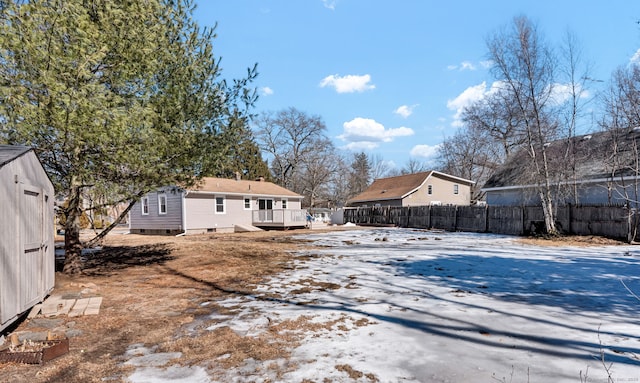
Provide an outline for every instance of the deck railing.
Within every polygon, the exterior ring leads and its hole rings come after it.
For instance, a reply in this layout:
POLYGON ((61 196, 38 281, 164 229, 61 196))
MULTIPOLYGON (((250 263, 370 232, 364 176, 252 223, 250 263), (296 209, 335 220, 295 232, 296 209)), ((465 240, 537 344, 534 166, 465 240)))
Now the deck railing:
POLYGON ((253 225, 256 226, 304 226, 306 223, 306 210, 298 209, 273 209, 269 210, 257 210, 253 211, 252 216, 253 225))

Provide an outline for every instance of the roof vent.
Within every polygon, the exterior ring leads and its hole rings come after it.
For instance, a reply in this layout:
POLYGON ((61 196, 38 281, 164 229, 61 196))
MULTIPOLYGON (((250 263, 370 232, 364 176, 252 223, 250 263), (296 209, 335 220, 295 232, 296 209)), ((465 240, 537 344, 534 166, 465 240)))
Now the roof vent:
POLYGON ((381 193, 385 193, 388 191, 385 189, 381 191, 381 193))

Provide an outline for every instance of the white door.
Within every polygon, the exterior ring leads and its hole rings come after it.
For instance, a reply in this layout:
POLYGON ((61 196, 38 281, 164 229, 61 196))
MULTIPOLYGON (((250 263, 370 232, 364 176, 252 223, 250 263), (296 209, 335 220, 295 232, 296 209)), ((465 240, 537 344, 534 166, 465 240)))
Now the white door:
POLYGON ((19 286, 20 308, 22 312, 28 309, 38 302, 42 283, 41 277, 42 273, 45 241, 44 240, 43 225, 44 221, 43 208, 43 194, 41 190, 32 186, 22 185, 20 195, 20 210, 19 214, 20 228, 20 238, 22 250, 19 262, 19 276, 18 274, 19 286))
POLYGON ((259 216, 260 222, 273 222, 273 199, 258 199, 259 212, 259 216))

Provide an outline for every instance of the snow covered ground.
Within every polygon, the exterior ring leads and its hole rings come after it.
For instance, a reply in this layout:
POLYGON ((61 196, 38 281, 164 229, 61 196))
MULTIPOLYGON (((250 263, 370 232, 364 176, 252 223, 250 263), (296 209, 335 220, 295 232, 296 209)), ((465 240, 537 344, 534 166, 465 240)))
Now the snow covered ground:
MULTIPOLYGON (((288 361, 275 361, 281 365, 296 365, 294 369, 278 379, 270 367, 251 361, 233 371, 217 371, 215 380, 200 367, 159 366, 134 360, 138 368, 129 379, 133 382, 161 381, 288 382, 442 382, 640 382, 640 301, 631 292, 640 295, 640 247, 628 246, 578 247, 541 247, 521 244, 513 237, 482 234, 431 232, 409 229, 386 228, 311 234, 305 236, 321 248, 308 252, 323 255, 318 257, 302 257, 298 267, 275 277, 254 296, 240 296, 217 303, 231 307, 241 305, 242 309, 233 318, 211 315, 216 327, 227 326, 244 335, 259 335, 269 324, 307 316, 315 323, 333 323, 331 328, 309 333, 288 361), (304 287, 310 292, 299 294, 304 287), (260 299, 265 296, 280 298, 260 299)), ((180 355, 169 355, 166 362, 180 355)))

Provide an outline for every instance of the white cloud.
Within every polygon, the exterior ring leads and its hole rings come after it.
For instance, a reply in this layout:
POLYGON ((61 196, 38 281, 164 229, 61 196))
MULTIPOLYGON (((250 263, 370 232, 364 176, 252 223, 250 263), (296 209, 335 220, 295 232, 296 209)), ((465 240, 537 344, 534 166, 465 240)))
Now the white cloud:
POLYGON ((454 121, 450 124, 454 127, 459 127, 463 126, 461 119, 464 108, 469 106, 476 102, 481 100, 487 96, 496 92, 504 85, 501 81, 495 81, 488 90, 487 87, 486 82, 473 86, 467 88, 458 96, 454 99, 447 102, 447 108, 456 112, 453 117, 454 121))
POLYGON ((396 137, 409 136, 414 134, 413 130, 405 127, 393 128, 387 129, 381 124, 372 119, 361 118, 359 117, 343 124, 343 133, 338 138, 349 143, 345 146, 348 148, 364 148, 371 149, 377 147, 380 142, 392 142, 396 137))
POLYGON ((460 64, 460 69, 461 71, 465 70, 469 70, 473 71, 477 69, 476 68, 472 63, 468 61, 465 61, 460 64))
POLYGON ((269 87, 264 87, 260 89, 263 96, 268 96, 273 94, 275 92, 269 87))
POLYGON ((416 145, 411 149, 410 154, 412 157, 433 158, 438 154, 439 146, 441 145, 433 145, 435 146, 427 145, 416 145))
POLYGON ((342 148, 347 149, 352 151, 356 151, 371 150, 376 148, 380 145, 379 144, 375 142, 362 141, 360 142, 352 142, 340 148, 342 148))
POLYGON ((407 105, 403 105, 394 110, 394 113, 399 115, 404 118, 408 118, 413 112, 413 111, 417 105, 417 104, 409 106, 407 105))
POLYGON ((491 60, 486 60, 484 61, 480 61, 480 65, 485 69, 488 69, 492 67, 493 65, 493 61, 491 60))
POLYGON ((451 71, 454 70, 464 71, 465 70, 475 71, 477 69, 475 65, 472 62, 468 61, 464 61, 459 64, 453 65, 449 65, 448 64, 447 69, 451 71))
POLYGON ((367 90, 375 89, 375 85, 370 84, 371 79, 370 75, 366 74, 361 76, 357 75, 345 75, 347 76, 331 75, 326 77, 319 83, 320 87, 332 87, 339 93, 344 93, 363 92, 367 90))
POLYGON ((559 105, 563 104, 568 101, 572 98, 572 92, 575 92, 578 97, 583 99, 591 96, 588 90, 584 89, 578 84, 574 85, 577 87, 573 91, 570 83, 565 84, 555 83, 553 86, 551 94, 551 101, 556 104, 559 105))
POLYGON ((638 49, 630 59, 630 63, 635 64, 640 64, 640 49, 638 49))
POLYGON ((339 0, 322 0, 324 7, 333 10, 335 10, 336 5, 338 1, 339 0))
POLYGON ((486 92, 486 82, 482 82, 482 83, 468 88, 464 90, 461 94, 454 99, 447 102, 447 108, 455 111, 454 117, 454 121, 451 125, 455 127, 459 127, 463 125, 461 118, 464 108, 485 97, 486 92))

